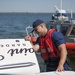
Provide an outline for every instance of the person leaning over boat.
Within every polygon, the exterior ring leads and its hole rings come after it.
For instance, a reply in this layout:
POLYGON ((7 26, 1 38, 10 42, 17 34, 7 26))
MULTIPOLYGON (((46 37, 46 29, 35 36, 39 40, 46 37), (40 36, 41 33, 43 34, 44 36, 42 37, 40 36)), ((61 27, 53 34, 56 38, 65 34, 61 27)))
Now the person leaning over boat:
POLYGON ((45 23, 43 23, 45 22, 39 19, 37 19, 37 20, 33 22, 33 31, 35 31, 38 35, 39 36, 35 43, 33 43, 30 36, 25 36, 25 40, 26 40, 30 41, 35 52, 41 51, 39 52, 41 52, 41 56, 45 62, 46 66, 46 70, 47 72, 50 71, 60 71, 58 72, 66 70, 71 70, 71 68, 68 64, 66 60, 67 58, 67 52, 65 44, 64 36, 59 32, 58 32, 54 29, 52 29, 48 30, 45 23))

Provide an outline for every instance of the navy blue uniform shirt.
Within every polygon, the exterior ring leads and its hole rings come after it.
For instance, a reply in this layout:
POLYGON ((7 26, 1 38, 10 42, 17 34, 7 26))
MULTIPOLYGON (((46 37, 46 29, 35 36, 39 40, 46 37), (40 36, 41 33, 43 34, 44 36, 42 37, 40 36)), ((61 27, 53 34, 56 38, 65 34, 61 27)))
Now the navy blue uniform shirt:
MULTIPOLYGON (((52 33, 52 39, 55 46, 57 47, 62 44, 66 43, 65 39, 62 33, 56 31, 52 33)), ((40 46, 39 39, 40 38, 37 38, 36 44, 39 44, 40 46)))

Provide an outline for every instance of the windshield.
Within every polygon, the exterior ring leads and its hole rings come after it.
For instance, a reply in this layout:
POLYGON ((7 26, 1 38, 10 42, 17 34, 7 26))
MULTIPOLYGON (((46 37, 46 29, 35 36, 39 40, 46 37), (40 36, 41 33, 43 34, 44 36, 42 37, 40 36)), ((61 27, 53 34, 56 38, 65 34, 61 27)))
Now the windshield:
POLYGON ((63 16, 68 16, 64 13, 58 13, 56 14, 55 15, 55 16, 59 16, 58 17, 62 15, 63 16))

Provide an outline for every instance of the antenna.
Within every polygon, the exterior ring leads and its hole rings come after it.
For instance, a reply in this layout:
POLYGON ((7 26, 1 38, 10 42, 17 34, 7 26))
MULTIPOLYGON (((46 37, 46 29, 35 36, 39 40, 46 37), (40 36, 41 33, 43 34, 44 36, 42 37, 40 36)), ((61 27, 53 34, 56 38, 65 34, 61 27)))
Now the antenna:
MULTIPOLYGON (((62 0, 60 0, 60 8, 62 11, 62 0)), ((61 15, 62 17, 62 12, 61 15)))
POLYGON ((73 14, 71 9, 71 21, 73 18, 73 14))
POLYGON ((62 0, 60 0, 60 8, 62 11, 62 0))

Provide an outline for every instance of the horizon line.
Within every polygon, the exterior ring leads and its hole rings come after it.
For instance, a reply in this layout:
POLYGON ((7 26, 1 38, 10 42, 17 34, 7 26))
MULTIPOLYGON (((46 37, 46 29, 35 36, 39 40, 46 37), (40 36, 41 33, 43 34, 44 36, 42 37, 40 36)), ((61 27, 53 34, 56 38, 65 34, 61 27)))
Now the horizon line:
MULTIPOLYGON (((0 12, 0 14, 3 13, 56 13, 54 12, 0 12)), ((74 13, 75 13, 75 12, 71 12, 74 13)), ((69 11, 68 13, 70 13, 69 11)))

